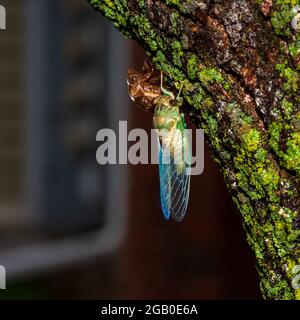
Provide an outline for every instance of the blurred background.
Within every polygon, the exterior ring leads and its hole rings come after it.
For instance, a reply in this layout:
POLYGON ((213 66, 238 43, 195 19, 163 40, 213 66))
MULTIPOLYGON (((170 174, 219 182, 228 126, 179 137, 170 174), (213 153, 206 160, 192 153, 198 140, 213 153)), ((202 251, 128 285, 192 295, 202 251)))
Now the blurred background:
POLYGON ((190 203, 187 215, 182 223, 164 222, 160 208, 158 170, 156 165, 124 166, 99 166, 96 161, 96 132, 102 128, 118 128, 118 120, 128 120, 130 128, 151 129, 151 115, 144 112, 131 103, 127 93, 126 77, 128 67, 141 67, 144 59, 144 51, 131 40, 126 40, 98 13, 83 0, 1 0, 0 4, 6 7, 7 19, 7 30, 0 30, 0 262, 7 269, 7 290, 0 290, 0 299, 111 299, 260 299, 259 284, 253 255, 247 245, 239 217, 232 204, 217 165, 213 162, 209 149, 205 146, 205 169, 201 176, 192 176, 190 203))

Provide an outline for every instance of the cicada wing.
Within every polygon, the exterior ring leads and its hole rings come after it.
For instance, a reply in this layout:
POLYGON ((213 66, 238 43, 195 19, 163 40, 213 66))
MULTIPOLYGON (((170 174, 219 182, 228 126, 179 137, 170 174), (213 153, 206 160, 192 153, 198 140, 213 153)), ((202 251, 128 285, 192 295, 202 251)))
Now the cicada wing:
POLYGON ((159 162, 159 166, 160 188, 160 194, 161 206, 163 213, 164 216, 166 220, 169 220, 171 213, 171 195, 169 191, 171 173, 171 166, 167 163, 170 163, 170 153, 166 152, 162 146, 160 139, 158 137, 158 142, 159 162))
POLYGON ((185 216, 189 200, 190 178, 190 168, 191 156, 188 138, 186 132, 177 130, 176 134, 173 132, 173 136, 168 138, 169 143, 165 143, 159 138, 159 164, 160 186, 160 193, 162 210, 165 217, 167 220, 171 217, 178 222, 182 220, 185 216))

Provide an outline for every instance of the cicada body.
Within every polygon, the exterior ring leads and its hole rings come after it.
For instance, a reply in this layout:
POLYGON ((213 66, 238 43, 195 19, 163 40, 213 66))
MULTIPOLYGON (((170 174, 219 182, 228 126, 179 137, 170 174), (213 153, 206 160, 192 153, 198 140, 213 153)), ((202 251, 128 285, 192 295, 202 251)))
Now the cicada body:
POLYGON ((184 218, 187 208, 189 198, 190 182, 190 173, 191 153, 185 123, 184 114, 179 111, 183 101, 179 97, 175 98, 172 92, 170 92, 163 88, 163 77, 161 73, 161 84, 157 86, 157 75, 153 67, 147 62, 141 74, 132 69, 129 70, 128 81, 130 98, 139 104, 143 109, 153 111, 153 125, 157 133, 158 143, 160 190, 161 205, 164 217, 168 220, 171 216, 175 221, 180 221, 184 218))
POLYGON ((190 180, 190 169, 191 155, 188 137, 186 131, 184 116, 179 110, 180 102, 175 100, 168 96, 164 95, 157 99, 157 105, 154 112, 153 120, 153 124, 158 136, 159 169, 160 185, 160 193, 161 205, 164 216, 167 220, 171 217, 176 221, 180 221, 184 218, 187 208, 189 198, 190 180))

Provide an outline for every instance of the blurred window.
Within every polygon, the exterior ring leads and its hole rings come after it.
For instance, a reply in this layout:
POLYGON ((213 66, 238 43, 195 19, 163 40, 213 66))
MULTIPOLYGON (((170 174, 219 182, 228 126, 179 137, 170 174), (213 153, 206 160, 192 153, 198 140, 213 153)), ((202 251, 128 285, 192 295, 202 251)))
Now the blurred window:
MULTIPOLYGON (((0 263, 7 267, 9 274, 10 268, 4 263, 11 264, 11 270, 17 260, 15 254, 28 257, 28 271, 38 261, 39 267, 46 265, 48 260, 55 264, 51 255, 47 256, 47 248, 56 256, 52 249, 56 246, 60 247, 62 260, 72 259, 80 248, 85 255, 90 255, 85 245, 94 241, 96 245, 90 245, 91 255, 107 248, 113 247, 113 239, 119 239, 121 217, 126 207, 122 201, 120 183, 125 177, 124 173, 126 169, 121 170, 98 165, 95 157, 97 148, 96 133, 101 128, 115 126, 120 117, 127 118, 124 95, 125 81, 119 82, 120 75, 127 67, 126 46, 118 32, 83 0, 43 0, 9 1, 0 2, 7 8, 7 30, 0 32, 0 218, 0 263), (111 204, 112 195, 120 199, 118 206, 111 204), (43 261, 39 260, 40 251, 46 250, 43 261), (108 229, 111 238, 104 236, 108 229), (69 256, 64 253, 63 248, 69 251, 69 256), (119 111, 121 102, 123 115, 119 111), (65 239, 70 242, 62 244, 65 239), (125 46, 120 50, 119 45, 125 46)), ((22 266, 17 266, 15 270, 21 270, 22 266)))

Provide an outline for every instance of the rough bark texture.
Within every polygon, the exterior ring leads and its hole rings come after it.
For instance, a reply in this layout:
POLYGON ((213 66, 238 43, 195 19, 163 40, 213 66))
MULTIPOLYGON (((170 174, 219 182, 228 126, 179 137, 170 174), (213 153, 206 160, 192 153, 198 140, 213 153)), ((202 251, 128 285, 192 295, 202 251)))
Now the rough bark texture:
POLYGON ((93 6, 111 20, 119 30, 129 37, 136 39, 146 50, 158 68, 162 70, 176 88, 183 84, 183 94, 186 104, 186 111, 198 126, 204 129, 216 160, 219 164, 232 197, 240 212, 249 244, 255 252, 263 297, 270 299, 300 299, 300 289, 292 288, 292 279, 296 276, 292 271, 295 266, 300 264, 300 217, 299 213, 300 151, 300 110, 299 106, 300 34, 291 28, 291 21, 294 15, 291 10, 299 1, 293 0, 218 0, 212 1, 195 0, 88 0, 93 6))

